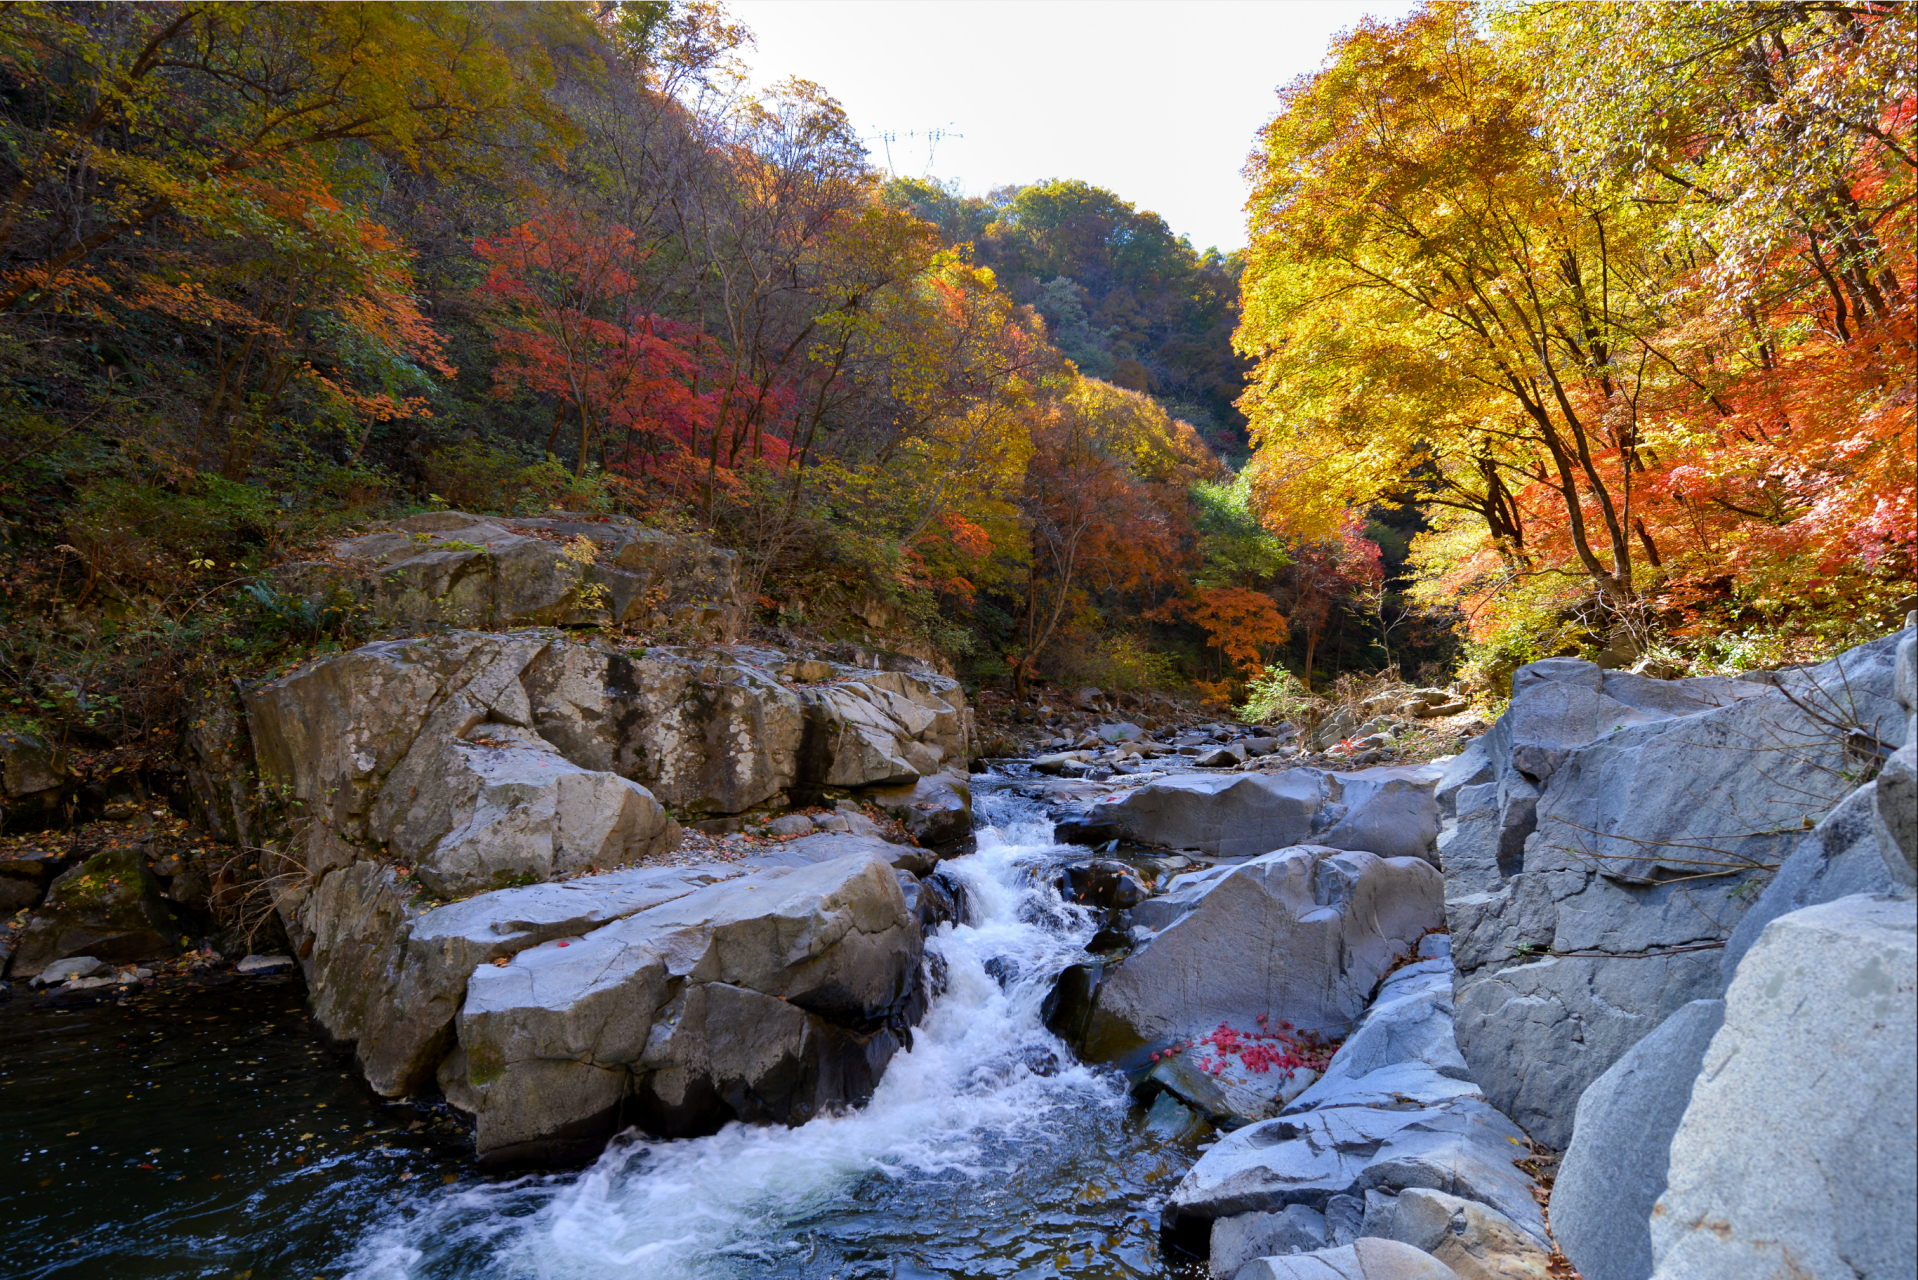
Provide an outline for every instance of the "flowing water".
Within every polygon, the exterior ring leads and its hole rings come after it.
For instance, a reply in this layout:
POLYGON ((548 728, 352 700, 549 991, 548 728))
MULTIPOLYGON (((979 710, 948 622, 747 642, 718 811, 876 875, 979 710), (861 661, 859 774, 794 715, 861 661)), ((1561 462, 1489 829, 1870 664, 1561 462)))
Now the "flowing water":
MULTIPOLYGON (((662 1142, 627 1134, 585 1171, 494 1180, 467 1173, 457 1157, 406 1130, 300 1040, 297 1011, 281 1008, 282 1030, 244 1031, 262 1011, 204 1014, 196 1025, 237 1033, 227 1051, 306 1095, 287 1108, 285 1090, 233 1090, 200 1104, 204 1127, 242 1132, 220 1155, 173 1155, 118 1125, 111 1161, 81 1153, 79 1113, 106 1120, 91 1095, 28 1096, 49 1078, 13 1060, 0 1088, 7 1131, 16 1129, 13 1092, 25 1107, 20 1188, 0 1184, 0 1252, 19 1276, 320 1277, 588 1280, 761 1277, 1124 1277, 1172 1275, 1158 1254, 1158 1207, 1196 1153, 1146 1127, 1117 1076, 1080 1065, 1043 1025, 1040 1007, 1058 972, 1081 955, 1095 922, 1050 888, 1051 828, 1029 804, 983 778, 976 794, 983 823, 977 854, 942 864, 966 888, 971 919, 928 938, 947 976, 907 1052, 895 1057, 868 1107, 791 1129, 735 1125, 707 1138, 662 1142), (182 1163, 152 1169, 143 1143, 182 1163), (241 1123, 242 1094, 258 1114, 241 1123)), ((0 1054, 12 1054, 17 1018, 0 1021, 0 1054)))

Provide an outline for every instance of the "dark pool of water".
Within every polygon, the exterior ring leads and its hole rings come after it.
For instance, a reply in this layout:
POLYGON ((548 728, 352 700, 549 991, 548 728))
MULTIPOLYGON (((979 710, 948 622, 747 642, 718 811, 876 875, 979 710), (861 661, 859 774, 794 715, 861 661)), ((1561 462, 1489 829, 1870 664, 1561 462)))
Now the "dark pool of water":
POLYGON ((468 1177, 456 1132, 411 1106, 380 1103, 313 1035, 303 1007, 304 987, 296 978, 266 976, 120 998, 90 992, 72 997, 36 997, 16 985, 11 999, 0 1000, 0 1274, 10 1278, 272 1280, 340 1276, 336 1265, 367 1225, 468 1177))

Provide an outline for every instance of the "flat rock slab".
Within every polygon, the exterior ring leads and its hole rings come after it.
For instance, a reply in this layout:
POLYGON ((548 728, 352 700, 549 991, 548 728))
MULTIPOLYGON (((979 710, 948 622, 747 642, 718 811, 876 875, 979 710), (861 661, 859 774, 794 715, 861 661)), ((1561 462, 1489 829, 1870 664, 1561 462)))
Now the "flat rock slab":
POLYGON ((1427 1253, 1397 1241, 1367 1237, 1345 1246, 1296 1255, 1255 1259, 1237 1271, 1237 1280, 1461 1280, 1457 1272, 1427 1253))
POLYGON ((1301 1203, 1323 1212, 1332 1198, 1423 1187, 1493 1206, 1538 1239, 1546 1238, 1542 1216, 1531 1194, 1531 1181, 1511 1163, 1525 1149, 1523 1132, 1480 1099, 1462 1098, 1438 1109, 1403 1111, 1341 1106, 1263 1122, 1229 1133, 1204 1154, 1175 1189, 1164 1212, 1168 1227, 1185 1236, 1217 1219, 1255 1211, 1274 1211, 1301 1203))
POLYGON ((1438 1107, 1459 1098, 1482 1097, 1456 1044, 1452 1012, 1452 964, 1448 957, 1423 960, 1395 971, 1386 979, 1359 1027, 1337 1051, 1320 1080, 1290 1103, 1287 1114, 1340 1106, 1360 1106, 1393 1109, 1438 1107))
POLYGON ((580 937, 615 921, 744 874, 747 869, 729 864, 705 864, 693 867, 633 868, 560 882, 495 891, 420 913, 400 937, 396 962, 382 971, 380 999, 368 1002, 356 1052, 368 1082, 387 1097, 411 1093, 429 1082, 451 1042, 453 1025, 465 1000, 469 976, 479 967, 556 939, 580 937))

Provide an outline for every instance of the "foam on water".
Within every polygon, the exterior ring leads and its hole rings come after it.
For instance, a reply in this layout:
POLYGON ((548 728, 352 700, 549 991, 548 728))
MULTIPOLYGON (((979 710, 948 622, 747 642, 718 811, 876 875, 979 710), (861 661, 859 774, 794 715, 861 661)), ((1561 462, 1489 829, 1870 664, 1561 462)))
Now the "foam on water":
POLYGON ((408 1219, 398 1213, 362 1241, 350 1265, 361 1280, 451 1276, 610 1280, 810 1273, 821 1234, 838 1243, 859 1236, 859 1222, 893 1190, 913 1205, 912 1219, 938 1213, 941 1204, 1014 1179, 1022 1163, 1072 1127, 1081 1132, 1090 1120, 1116 1134, 1127 1102, 1116 1080, 1081 1066, 1043 1024, 1040 1006, 1059 971, 1079 957, 1096 924, 1088 912, 1063 904, 1039 869, 1051 832, 1013 799, 982 788, 981 808, 1002 823, 982 829, 977 854, 943 863, 944 873, 965 884, 972 920, 929 936, 927 949, 945 961, 946 989, 933 1001, 909 1051, 894 1058, 868 1107, 792 1129, 734 1124, 710 1137, 677 1141, 623 1137, 588 1170, 452 1191, 408 1219))

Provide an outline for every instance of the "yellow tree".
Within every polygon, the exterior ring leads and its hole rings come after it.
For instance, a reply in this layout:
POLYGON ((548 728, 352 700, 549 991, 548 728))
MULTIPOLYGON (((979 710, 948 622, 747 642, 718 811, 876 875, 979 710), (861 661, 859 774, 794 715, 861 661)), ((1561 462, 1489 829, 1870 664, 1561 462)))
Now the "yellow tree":
POLYGON ((1645 399, 1669 383, 1703 388, 1698 357, 1663 338, 1659 274, 1643 253, 1645 212, 1615 188, 1567 185, 1540 139, 1528 86, 1499 63, 1462 5, 1435 5, 1392 27, 1367 22, 1341 43, 1329 67, 1288 87, 1249 167, 1255 182, 1239 348, 1260 362, 1244 401, 1258 451, 1253 469, 1266 509, 1303 537, 1325 537, 1339 526, 1345 509, 1420 496, 1476 514, 1517 573, 1541 570, 1582 576, 1611 609, 1630 614, 1639 563, 1660 564, 1660 552, 1635 509, 1645 399), (1561 545, 1539 546, 1537 516, 1561 545))

